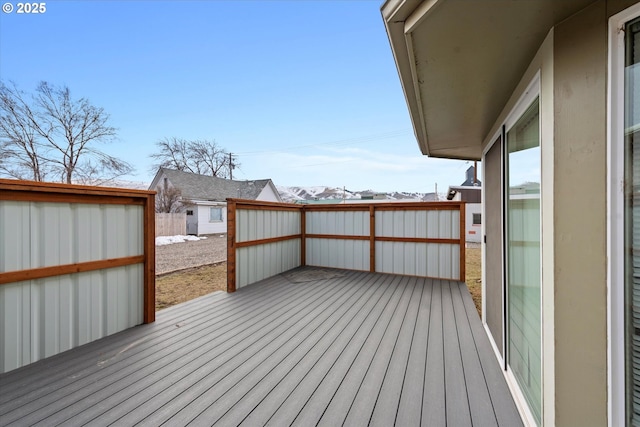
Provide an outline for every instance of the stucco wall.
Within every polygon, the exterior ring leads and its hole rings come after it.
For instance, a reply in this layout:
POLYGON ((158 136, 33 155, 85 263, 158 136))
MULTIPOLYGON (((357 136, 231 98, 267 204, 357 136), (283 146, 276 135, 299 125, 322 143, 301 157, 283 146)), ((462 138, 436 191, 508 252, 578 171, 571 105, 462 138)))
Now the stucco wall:
POLYGON ((606 240, 606 122, 607 19, 605 1, 599 1, 555 27, 554 44, 554 163, 555 325, 555 370, 556 374, 555 425, 607 425, 606 240))

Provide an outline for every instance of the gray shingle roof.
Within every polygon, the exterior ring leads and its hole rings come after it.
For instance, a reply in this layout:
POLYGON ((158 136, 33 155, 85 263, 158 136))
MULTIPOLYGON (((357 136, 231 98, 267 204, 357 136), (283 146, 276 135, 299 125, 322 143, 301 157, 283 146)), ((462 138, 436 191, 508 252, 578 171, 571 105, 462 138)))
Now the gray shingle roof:
POLYGON ((183 199, 220 201, 224 201, 228 198, 238 198, 243 199, 256 200, 262 191, 268 184, 271 179, 267 179, 248 181, 239 181, 226 179, 204 175, 200 175, 171 169, 161 168, 160 173, 164 173, 172 185, 181 190, 183 199))

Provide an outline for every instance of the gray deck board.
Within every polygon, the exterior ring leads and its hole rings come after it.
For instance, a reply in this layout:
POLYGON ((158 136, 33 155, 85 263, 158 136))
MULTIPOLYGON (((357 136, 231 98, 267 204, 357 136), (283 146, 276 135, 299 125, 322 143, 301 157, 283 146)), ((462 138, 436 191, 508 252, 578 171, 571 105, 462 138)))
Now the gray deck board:
POLYGON ((241 289, 234 294, 217 293, 158 312, 156 323, 130 329, 0 376, 0 425, 195 425, 343 425, 516 426, 522 424, 500 368, 464 283, 352 271, 303 269, 298 272, 305 278, 296 281, 296 272, 283 274, 241 289))
POLYGON ((384 294, 390 290, 391 276, 379 276, 372 280, 373 276, 368 282, 368 288, 374 292, 367 292, 365 303, 360 307, 353 307, 355 312, 344 328, 334 330, 332 336, 315 352, 298 367, 290 372, 264 399, 259 402, 242 422, 247 425, 255 425, 263 421, 271 422, 274 426, 286 420, 289 424, 293 421, 327 373, 351 341, 353 337, 371 315, 373 308, 379 304, 384 294))
POLYGON ((472 426, 469 403, 469 399, 461 352, 459 335, 455 315, 451 290, 451 282, 447 281, 441 281, 442 295, 442 304, 443 334, 445 362, 445 393, 446 415, 447 423, 458 427, 472 426))
POLYGON ((443 328, 443 315, 442 298, 443 288, 439 280, 432 284, 432 293, 427 352, 425 363, 425 373, 423 379, 424 383, 423 396, 423 403, 421 421, 421 426, 443 426, 447 424, 446 413, 445 390, 445 362, 443 328))
POLYGON ((399 404, 394 422, 400 426, 409 425, 413 426, 420 425, 422 414, 423 393, 425 382, 425 378, 426 360, 432 295, 433 287, 424 285, 426 279, 422 279, 422 291, 415 325, 410 346, 409 358, 407 364, 404 375, 404 380, 401 392, 399 404))

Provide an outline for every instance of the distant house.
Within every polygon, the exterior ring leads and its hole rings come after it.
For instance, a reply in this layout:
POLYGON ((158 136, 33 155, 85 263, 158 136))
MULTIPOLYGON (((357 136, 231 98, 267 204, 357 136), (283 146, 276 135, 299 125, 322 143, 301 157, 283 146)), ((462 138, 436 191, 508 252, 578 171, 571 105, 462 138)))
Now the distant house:
POLYGON ((470 166, 466 172, 466 180, 459 186, 449 186, 447 194, 447 200, 460 201, 467 202, 465 211, 466 215, 465 219, 466 225, 466 242, 481 243, 482 239, 481 224, 482 226, 481 182, 476 178, 474 166, 470 166))
POLYGON ((164 188, 175 188, 181 191, 181 199, 187 213, 187 234, 198 235, 222 233, 226 233, 227 226, 226 209, 226 198, 233 198, 266 201, 283 202, 273 182, 269 179, 246 181, 232 180, 180 171, 164 168, 160 168, 148 189, 156 190, 164 188))

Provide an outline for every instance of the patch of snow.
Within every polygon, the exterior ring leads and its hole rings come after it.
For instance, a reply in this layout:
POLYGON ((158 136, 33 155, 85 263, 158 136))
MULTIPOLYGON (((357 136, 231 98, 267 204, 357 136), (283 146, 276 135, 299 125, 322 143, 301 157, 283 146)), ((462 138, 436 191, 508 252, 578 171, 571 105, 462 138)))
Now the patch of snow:
POLYGON ((206 237, 189 236, 179 235, 174 236, 160 236, 155 238, 155 245, 160 246, 172 244, 177 243, 182 243, 188 241, 196 241, 206 239, 206 237))

